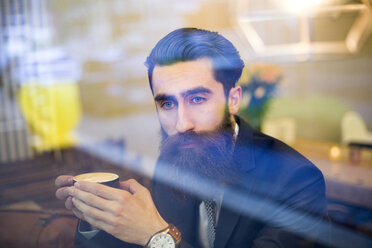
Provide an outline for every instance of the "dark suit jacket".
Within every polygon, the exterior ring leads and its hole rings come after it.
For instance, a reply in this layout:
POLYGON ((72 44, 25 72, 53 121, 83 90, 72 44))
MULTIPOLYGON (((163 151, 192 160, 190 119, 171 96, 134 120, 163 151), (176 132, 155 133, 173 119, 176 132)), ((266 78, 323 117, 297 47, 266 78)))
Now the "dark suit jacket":
MULTIPOLYGON (((322 174, 312 163, 290 147, 279 141, 255 130, 242 120, 236 117, 240 129, 235 146, 233 161, 234 165, 239 171, 234 179, 234 183, 225 188, 223 200, 216 232, 215 247, 313 247, 313 238, 325 231, 320 222, 326 219, 325 183, 322 174), (311 234, 309 238, 307 234, 311 234)), ((168 222, 178 227, 182 234, 182 241, 179 247, 199 247, 198 242, 199 201, 195 200, 185 202, 171 198, 170 188, 163 184, 155 182, 152 193, 154 201, 162 217, 168 222)), ((124 243, 105 233, 101 232, 88 242, 78 232, 76 236, 77 243, 84 244, 90 247, 139 247, 124 243)))

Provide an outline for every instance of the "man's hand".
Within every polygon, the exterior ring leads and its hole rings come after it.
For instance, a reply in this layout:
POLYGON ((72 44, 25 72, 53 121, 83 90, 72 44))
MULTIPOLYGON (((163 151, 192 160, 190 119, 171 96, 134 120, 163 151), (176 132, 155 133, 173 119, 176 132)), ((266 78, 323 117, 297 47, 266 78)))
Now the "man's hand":
POLYGON ((68 210, 72 210, 73 209, 72 198, 69 194, 69 187, 73 186, 73 176, 69 175, 62 175, 58 177, 57 177, 55 181, 55 184, 58 188, 56 192, 56 195, 57 199, 64 200, 65 200, 65 206, 68 210))
POLYGON ((72 209, 77 216, 87 221, 93 226, 97 227, 126 242, 144 246, 153 234, 169 226, 160 215, 157 210, 151 196, 150 192, 136 181, 132 179, 120 183, 120 189, 112 188, 101 184, 88 182, 81 182, 75 183, 74 187, 68 188, 69 195, 73 196, 72 203, 76 207, 77 211, 73 208, 72 209))

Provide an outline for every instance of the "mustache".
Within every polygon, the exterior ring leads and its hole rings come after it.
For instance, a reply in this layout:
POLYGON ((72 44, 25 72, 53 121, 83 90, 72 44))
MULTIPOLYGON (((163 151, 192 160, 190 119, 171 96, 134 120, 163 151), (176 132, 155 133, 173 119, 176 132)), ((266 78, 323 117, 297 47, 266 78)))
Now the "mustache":
POLYGON ((178 133, 174 135, 170 136, 163 136, 161 144, 161 150, 167 150, 168 152, 173 151, 179 151, 183 147, 188 145, 192 145, 196 148, 203 148, 212 146, 217 147, 222 147, 228 145, 232 135, 232 130, 219 130, 215 131, 207 131, 201 132, 189 131, 185 133, 178 133))

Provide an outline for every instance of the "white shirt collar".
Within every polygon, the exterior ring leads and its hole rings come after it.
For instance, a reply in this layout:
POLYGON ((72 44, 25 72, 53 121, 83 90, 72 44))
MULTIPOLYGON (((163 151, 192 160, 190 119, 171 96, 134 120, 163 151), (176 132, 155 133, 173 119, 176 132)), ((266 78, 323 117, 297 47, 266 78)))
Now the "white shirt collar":
POLYGON ((239 131, 239 125, 236 123, 235 122, 234 133, 233 137, 235 141, 236 141, 239 131))

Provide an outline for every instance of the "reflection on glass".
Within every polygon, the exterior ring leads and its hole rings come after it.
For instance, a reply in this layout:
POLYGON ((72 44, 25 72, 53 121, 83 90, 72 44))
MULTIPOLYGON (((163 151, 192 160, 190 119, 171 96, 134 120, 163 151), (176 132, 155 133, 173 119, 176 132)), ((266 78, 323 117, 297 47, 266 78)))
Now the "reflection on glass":
MULTIPOLYGON (((0 75, 0 247, 42 246, 48 244, 74 247, 74 236, 90 244, 119 247, 125 241, 145 245, 143 236, 137 235, 138 240, 130 240, 113 231, 115 239, 102 233, 105 227, 90 220, 78 221, 82 216, 65 208, 64 202, 56 198, 55 179, 61 175, 75 175, 88 172, 114 172, 123 180, 136 179, 120 187, 132 195, 117 191, 104 197, 118 213, 127 213, 117 201, 150 191, 160 218, 151 220, 152 201, 141 201, 130 213, 146 208, 143 214, 158 231, 172 223, 182 235, 182 244, 207 247, 247 247, 273 240, 276 235, 282 237, 277 243, 289 243, 293 236, 304 242, 295 247, 307 247, 309 240, 327 247, 370 247, 372 238, 372 153, 369 134, 372 130, 370 68, 371 61, 370 22, 368 8, 361 8, 358 1, 352 3, 356 12, 344 12, 331 17, 322 15, 296 22, 265 11, 276 1, 136 1, 51 1, 5 0, 0 2, 0 75), (217 31, 229 40, 238 50, 245 66, 238 84, 243 86, 241 108, 234 120, 238 125, 217 125, 221 119, 229 123, 225 109, 202 111, 201 106, 212 99, 210 92, 225 94, 219 79, 214 87, 196 85, 198 78, 210 75, 203 62, 187 76, 183 75, 190 67, 164 60, 163 69, 178 64, 173 83, 160 88, 158 72, 166 83, 169 70, 155 71, 155 87, 151 90, 145 62, 156 43, 168 33, 178 28, 191 26, 217 31), (300 46, 295 49, 256 50, 255 34, 267 45, 303 41, 344 40, 350 28, 360 25, 362 19, 366 25, 351 55, 335 55, 333 51, 346 51, 346 45, 323 48, 304 57, 300 46), (183 117, 185 122, 176 128, 193 129, 197 125, 224 132, 180 135, 171 126, 183 117), (282 22, 255 23, 252 30, 244 28, 236 21, 278 19, 282 22), (215 228, 211 236, 209 217, 215 215, 215 228), (246 10, 258 10, 257 15, 240 15, 246 10), (249 125, 279 140, 274 140, 253 129, 249 125), (309 161, 285 145, 290 145, 306 157, 309 161), (209 207, 208 200, 213 200, 217 207, 209 207), (298 50, 301 56, 287 55, 298 50), (204 113, 196 119, 191 113, 204 113), (215 121, 208 117, 217 112, 215 121), (290 167, 294 169, 283 171, 279 168, 290 167), (180 109, 184 111, 182 115, 176 115, 180 109)), ((298 14, 297 4, 291 3, 280 7, 292 15, 298 14)), ((224 70, 228 68, 223 60, 207 65, 224 70)), ((344 8, 350 2, 332 1, 344 8)), ((322 7, 328 1, 314 1, 322 7)), ((76 206, 83 206, 75 199, 76 206)))

